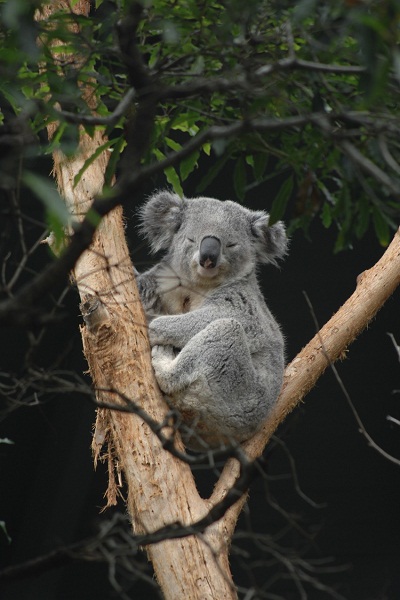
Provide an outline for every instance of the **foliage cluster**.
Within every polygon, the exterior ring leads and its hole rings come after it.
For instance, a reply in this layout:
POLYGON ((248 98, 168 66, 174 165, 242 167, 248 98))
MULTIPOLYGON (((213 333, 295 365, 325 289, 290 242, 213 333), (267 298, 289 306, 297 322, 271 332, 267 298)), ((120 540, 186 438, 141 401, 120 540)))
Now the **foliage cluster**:
MULTIPOLYGON (((109 138, 102 149, 112 150, 107 182, 122 170, 129 126, 142 102, 151 97, 155 106, 152 121, 135 170, 160 163, 170 184, 179 194, 201 160, 210 166, 197 188, 201 194, 229 161, 232 166, 234 186, 238 201, 244 201, 249 190, 273 179, 280 192, 265 205, 273 220, 286 216, 292 230, 300 226, 306 231, 316 216, 326 227, 337 227, 337 250, 348 247, 373 224, 380 243, 387 245, 400 213, 399 85, 400 81, 400 4, 399 0, 328 2, 305 0, 295 3, 270 0, 206 0, 96 0, 87 18, 70 13, 55 14, 46 21, 35 21, 35 11, 40 9, 42 1, 6 0, 1 1, 0 51, 1 149, 18 157, 18 170, 6 169, 1 187, 17 187, 24 172, 24 155, 49 155, 57 147, 67 154, 76 152, 81 126, 92 136, 95 128, 103 128, 109 138), (129 65, 121 45, 120 22, 129 19, 131 43, 136 45, 137 63, 129 65), (58 124, 50 142, 44 131, 50 121, 58 124), (89 83, 91 90, 90 98, 81 91, 89 83), (236 136, 235 124, 242 125, 236 136)), ((23 181, 42 198, 48 196, 37 178, 27 175, 23 181)), ((47 204, 55 212, 58 205, 55 192, 51 191, 47 204)))

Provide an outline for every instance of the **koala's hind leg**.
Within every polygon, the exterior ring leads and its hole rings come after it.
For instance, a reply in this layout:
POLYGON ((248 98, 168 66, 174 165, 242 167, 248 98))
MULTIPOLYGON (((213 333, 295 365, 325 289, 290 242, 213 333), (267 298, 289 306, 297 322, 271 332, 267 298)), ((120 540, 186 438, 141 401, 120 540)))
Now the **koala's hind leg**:
POLYGON ((174 400, 176 397, 176 407, 181 410, 193 410, 202 414, 202 418, 211 422, 225 435, 243 439, 252 435, 266 414, 265 399, 265 391, 258 381, 247 344, 246 336, 241 324, 233 318, 223 318, 212 322, 190 340, 176 357, 171 346, 154 346, 152 352, 154 369, 161 389, 174 400))

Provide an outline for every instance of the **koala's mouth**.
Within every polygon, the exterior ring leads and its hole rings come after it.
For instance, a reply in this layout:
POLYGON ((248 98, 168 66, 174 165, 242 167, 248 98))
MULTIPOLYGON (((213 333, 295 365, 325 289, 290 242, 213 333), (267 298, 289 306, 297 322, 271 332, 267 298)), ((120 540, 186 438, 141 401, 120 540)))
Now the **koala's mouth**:
POLYGON ((211 262, 208 266, 207 264, 207 260, 202 267, 199 263, 197 266, 197 274, 201 276, 202 277, 208 278, 212 278, 219 274, 219 265, 215 266, 213 266, 211 262))

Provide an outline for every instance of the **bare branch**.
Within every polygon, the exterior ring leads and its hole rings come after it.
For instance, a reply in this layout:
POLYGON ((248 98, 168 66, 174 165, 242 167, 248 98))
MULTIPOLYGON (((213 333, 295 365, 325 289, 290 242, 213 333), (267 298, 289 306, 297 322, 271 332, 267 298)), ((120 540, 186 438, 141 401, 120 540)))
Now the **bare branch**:
POLYGON ((69 123, 84 125, 100 125, 111 126, 116 124, 120 118, 124 116, 131 106, 137 94, 135 88, 130 88, 122 99, 112 113, 105 117, 93 114, 89 115, 54 109, 54 113, 56 117, 69 123))
POLYGON ((124 413, 129 413, 137 415, 148 425, 151 430, 159 439, 164 449, 168 451, 171 455, 192 466, 202 464, 206 461, 211 465, 215 464, 216 462, 225 460, 230 457, 235 457, 241 464, 246 459, 241 448, 238 444, 232 443, 232 445, 218 449, 208 449, 207 451, 190 455, 185 452, 180 451, 176 444, 175 434, 179 427, 184 429, 185 425, 179 421, 179 416, 177 412, 172 410, 167 413, 163 421, 159 422, 154 419, 136 402, 121 392, 115 389, 97 388, 96 392, 101 395, 105 394, 118 397, 124 404, 120 404, 109 402, 96 400, 92 393, 88 387, 87 392, 97 408, 112 410, 124 413), (164 429, 171 430, 172 427, 172 433, 167 435, 163 431, 164 429))
POLYGON ((383 171, 367 157, 360 152, 350 141, 341 141, 338 145, 346 155, 359 165, 362 169, 383 185, 392 193, 396 196, 400 196, 400 185, 396 183, 383 171))
POLYGON ((318 335, 321 343, 321 348, 324 355, 344 396, 346 399, 349 406, 358 425, 360 433, 366 438, 370 446, 385 458, 395 464, 400 465, 400 460, 394 457, 388 453, 376 443, 367 431, 363 423, 341 378, 336 367, 333 363, 327 351, 323 340, 319 333, 319 325, 311 302, 307 294, 303 291, 311 315, 318 335))
POLYGON ((260 67, 255 73, 257 77, 268 75, 277 70, 300 69, 320 72, 342 74, 361 74, 365 72, 366 68, 355 65, 347 65, 327 64, 299 59, 294 56, 290 56, 280 60, 275 63, 260 67))
POLYGON ((388 166, 396 172, 400 177, 400 166, 394 158, 390 152, 385 137, 381 134, 378 138, 379 147, 382 155, 388 166))
POLYGON ((398 357, 400 363, 400 346, 397 342, 393 334, 392 333, 388 333, 388 335, 390 338, 392 342, 398 357))
POLYGON ((21 563, 4 568, 0 572, 0 581, 10 581, 23 578, 37 576, 51 569, 58 568, 74 562, 99 562, 107 565, 110 584, 119 592, 121 598, 129 598, 123 593, 123 589, 117 580, 121 577, 128 577, 131 582, 136 579, 144 580, 157 591, 158 586, 146 564, 141 559, 137 560, 136 556, 140 553, 140 548, 145 536, 134 536, 129 531, 128 519, 122 513, 115 513, 111 519, 102 522, 96 535, 55 549, 47 553, 21 563))
MULTIPOLYGON (((244 448, 250 460, 261 455, 266 444, 277 427, 312 388, 329 364, 326 355, 332 363, 342 356, 349 344, 354 341, 394 291, 400 283, 400 228, 382 258, 375 265, 358 277, 356 290, 353 294, 338 311, 324 326, 286 368, 283 387, 278 401, 261 431, 245 444, 244 448)), ((219 502, 229 488, 233 485, 238 472, 238 466, 234 460, 229 460, 226 465, 210 499, 211 502, 219 502)), ((224 525, 229 531, 233 531, 241 508, 245 500, 244 498, 224 517, 224 525)))

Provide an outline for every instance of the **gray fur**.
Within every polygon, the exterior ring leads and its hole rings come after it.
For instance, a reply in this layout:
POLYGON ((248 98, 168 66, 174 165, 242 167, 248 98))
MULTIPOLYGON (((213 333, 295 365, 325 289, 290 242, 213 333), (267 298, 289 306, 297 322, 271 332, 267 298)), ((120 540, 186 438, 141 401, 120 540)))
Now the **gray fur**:
POLYGON ((200 449, 208 444, 214 447, 234 441, 241 442, 252 436, 261 426, 278 395, 282 382, 284 363, 284 342, 279 327, 265 303, 256 279, 256 266, 261 263, 275 263, 287 252, 287 240, 283 222, 268 226, 268 214, 258 211, 251 211, 233 202, 208 198, 182 199, 167 190, 152 196, 141 210, 142 232, 149 240, 153 253, 164 249, 165 255, 159 263, 138 277, 139 290, 148 319, 153 365, 157 380, 169 403, 180 411, 184 423, 192 427, 192 433, 184 433, 184 441, 189 448, 200 449), (206 260, 208 250, 212 260, 206 260))

